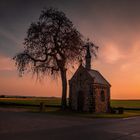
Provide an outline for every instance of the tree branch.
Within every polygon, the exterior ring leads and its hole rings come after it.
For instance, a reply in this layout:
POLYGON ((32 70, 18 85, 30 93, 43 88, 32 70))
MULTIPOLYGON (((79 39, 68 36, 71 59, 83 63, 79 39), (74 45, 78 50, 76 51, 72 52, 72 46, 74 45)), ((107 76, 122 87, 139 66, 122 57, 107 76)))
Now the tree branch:
POLYGON ((36 59, 32 57, 32 56, 27 53, 24 53, 24 55, 28 56, 28 58, 35 62, 46 62, 48 58, 47 54, 45 59, 36 59))

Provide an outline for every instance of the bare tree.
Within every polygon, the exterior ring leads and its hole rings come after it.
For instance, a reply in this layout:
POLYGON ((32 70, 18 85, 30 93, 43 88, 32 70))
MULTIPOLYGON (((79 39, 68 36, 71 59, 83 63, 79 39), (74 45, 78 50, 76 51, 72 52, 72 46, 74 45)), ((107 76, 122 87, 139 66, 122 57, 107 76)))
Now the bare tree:
POLYGON ((45 9, 42 11, 38 21, 31 24, 27 32, 27 36, 24 41, 24 51, 16 55, 13 59, 15 60, 16 64, 18 70, 21 75, 26 71, 30 71, 31 73, 36 74, 40 77, 42 78, 43 77, 47 74, 53 75, 58 74, 60 74, 62 82, 62 98, 61 102, 62 108, 65 108, 67 104, 66 98, 67 96, 67 81, 66 72, 68 67, 71 62, 78 61, 80 57, 81 58, 82 58, 84 51, 84 47, 81 47, 85 44, 82 40, 82 36, 81 35, 62 11, 59 11, 53 8, 48 8, 50 9, 45 9))

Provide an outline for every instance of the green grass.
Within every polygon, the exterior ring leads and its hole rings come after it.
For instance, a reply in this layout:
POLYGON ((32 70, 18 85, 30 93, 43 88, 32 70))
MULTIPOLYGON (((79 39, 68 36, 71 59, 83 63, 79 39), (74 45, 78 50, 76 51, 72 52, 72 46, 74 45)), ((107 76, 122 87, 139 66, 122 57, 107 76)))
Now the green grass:
POLYGON ((114 107, 118 107, 131 108, 140 108, 140 100, 111 100, 111 106, 114 107))
MULTIPOLYGON (((42 101, 46 105, 60 105, 61 101, 60 98, 54 98, 42 97, 30 98, 26 97, 28 98, 0 98, 0 106, 9 108, 7 107, 22 109, 27 109, 27 111, 36 112, 40 112, 40 109, 39 106, 42 101), (9 106, 2 105, 2 103, 8 104, 9 102, 9 106), (13 103, 14 103, 14 106, 10 105, 13 103), (32 106, 28 106, 29 105, 33 105, 32 106), (26 105, 28 105, 27 106, 23 106, 26 105), (38 106, 36 106, 37 104, 38 106), (22 106, 19 106, 20 105, 22 106)), ((140 110, 135 111, 135 110, 126 110, 125 109, 124 114, 112 114, 102 113, 98 114, 94 113, 90 114, 91 113, 81 113, 73 112, 68 110, 64 111, 61 111, 60 108, 48 107, 46 107, 44 113, 52 114, 56 115, 73 116, 81 117, 92 118, 120 118, 136 116, 140 116, 140 110)), ((140 100, 111 100, 111 106, 114 107, 134 108, 140 108, 140 100)))
POLYGON ((5 103, 9 104, 7 103, 12 104, 13 103, 19 105, 23 104, 24 105, 40 105, 41 102, 44 102, 45 105, 60 105, 61 101, 60 98, 57 98, 53 97, 55 98, 51 97, 49 98, 45 97, 47 98, 44 97, 40 98, 42 97, 36 98, 38 97, 34 98, 0 98, 0 103, 5 103))
MULTIPOLYGON (((40 97, 30 98, 26 97, 28 98, 0 98, 0 103, 13 103, 19 105, 17 104, 33 105, 38 105, 42 102, 44 102, 45 105, 60 105, 61 101, 61 99, 60 98, 50 97, 51 98, 47 97, 42 97, 42 98, 40 97)), ((132 108, 140 108, 140 100, 111 100, 111 107, 117 107, 132 108)))
MULTIPOLYGON (((69 110, 63 111, 57 108, 46 108, 46 109, 43 113, 51 114, 52 115, 67 116, 81 117, 88 118, 124 118, 131 117, 140 116, 140 111, 134 111, 132 110, 126 111, 125 110, 123 114, 119 114, 103 113, 87 113, 85 112, 83 113, 71 111, 69 110)), ((38 111, 33 111, 36 112, 40 112, 38 111)))
POLYGON ((124 111, 124 113, 122 114, 112 114, 108 113, 94 114, 89 114, 85 115, 85 117, 94 118, 125 118, 129 117, 140 116, 140 112, 138 111, 139 112, 128 111, 124 111))

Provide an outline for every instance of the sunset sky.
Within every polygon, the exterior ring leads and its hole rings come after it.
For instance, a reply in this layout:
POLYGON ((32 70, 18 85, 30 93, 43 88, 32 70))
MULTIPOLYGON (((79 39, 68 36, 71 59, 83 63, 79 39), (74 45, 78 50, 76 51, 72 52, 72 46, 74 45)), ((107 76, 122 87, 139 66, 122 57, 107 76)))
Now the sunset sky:
MULTIPOLYGON (((37 0, 0 0, 0 95, 12 95, 55 96, 61 96, 61 84, 60 79, 55 80, 48 77, 43 82, 36 81, 36 78, 29 74, 26 74, 23 78, 19 77, 19 76, 13 61, 12 62, 12 57, 17 53, 23 50, 23 46, 22 44, 26 35, 27 30, 31 22, 33 22, 37 20, 40 14, 40 11, 45 7, 54 7, 65 12, 67 16, 84 36, 92 41, 99 46, 98 57, 97 59, 92 58, 92 68, 97 70, 101 72, 104 76, 112 85, 111 90, 111 99, 140 99, 140 0, 37 0)), ((75 71, 69 72, 69 79, 75 71)))

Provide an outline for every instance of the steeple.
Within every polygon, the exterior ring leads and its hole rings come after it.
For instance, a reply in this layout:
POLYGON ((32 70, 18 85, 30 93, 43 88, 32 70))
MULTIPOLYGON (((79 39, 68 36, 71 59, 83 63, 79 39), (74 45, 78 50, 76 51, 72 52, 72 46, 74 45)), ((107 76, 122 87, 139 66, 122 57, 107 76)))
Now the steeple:
POLYGON ((87 51, 86 49, 86 57, 85 55, 86 63, 86 69, 91 69, 91 60, 90 47, 88 43, 86 46, 87 51))

